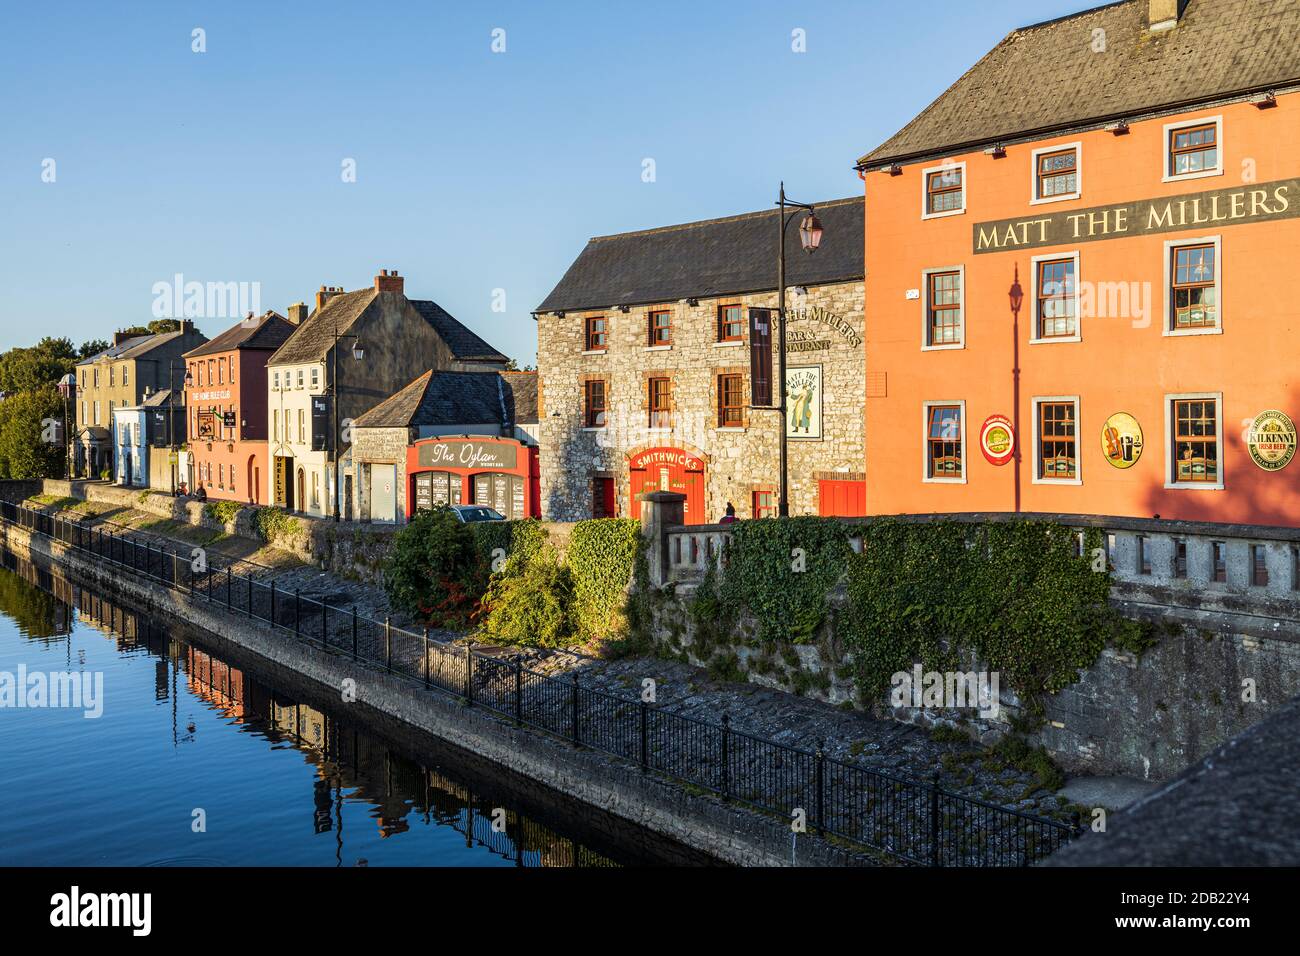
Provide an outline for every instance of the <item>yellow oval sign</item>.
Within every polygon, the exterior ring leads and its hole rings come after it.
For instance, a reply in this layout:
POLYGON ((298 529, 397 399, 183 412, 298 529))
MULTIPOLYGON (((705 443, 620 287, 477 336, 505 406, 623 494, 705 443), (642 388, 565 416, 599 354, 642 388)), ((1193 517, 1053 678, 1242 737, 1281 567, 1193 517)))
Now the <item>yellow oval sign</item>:
POLYGON ((1104 424, 1101 435, 1101 442, 1103 454, 1108 463, 1117 468, 1124 469, 1132 467, 1140 457, 1143 449, 1143 434, 1140 426, 1135 417, 1125 412, 1119 412, 1111 415, 1104 424))

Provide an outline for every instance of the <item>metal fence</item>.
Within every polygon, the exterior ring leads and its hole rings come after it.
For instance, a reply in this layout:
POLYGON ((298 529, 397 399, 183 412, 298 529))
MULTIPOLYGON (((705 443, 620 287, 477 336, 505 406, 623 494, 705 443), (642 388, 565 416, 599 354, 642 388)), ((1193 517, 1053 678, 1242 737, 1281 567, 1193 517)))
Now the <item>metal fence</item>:
POLYGON ((1045 857, 1076 835, 1078 827, 971 798, 929 783, 834 760, 821 751, 791 747, 732 728, 726 716, 717 724, 657 708, 639 699, 620 696, 583 685, 577 672, 558 678, 469 647, 431 640, 427 631, 416 633, 359 615, 356 607, 336 607, 226 569, 196 570, 186 553, 97 529, 12 502, 0 501, 0 518, 134 574, 141 575, 233 614, 268 622, 300 639, 490 710, 524 726, 538 728, 582 746, 633 762, 642 768, 806 825, 807 830, 878 850, 902 861, 929 866, 1027 866, 1045 857))

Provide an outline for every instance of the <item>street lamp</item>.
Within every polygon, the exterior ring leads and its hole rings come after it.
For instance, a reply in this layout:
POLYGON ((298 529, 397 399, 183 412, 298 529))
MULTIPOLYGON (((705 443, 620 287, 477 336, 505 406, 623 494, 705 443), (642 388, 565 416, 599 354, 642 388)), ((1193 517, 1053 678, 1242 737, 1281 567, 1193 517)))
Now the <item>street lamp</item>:
POLYGON ((1022 438, 1020 428, 1020 405, 1019 401, 1020 385, 1018 318, 1025 294, 1018 280, 1018 263, 1014 266, 1013 283, 1008 292, 1009 303, 1013 318, 1013 366, 1012 370, 1013 382, 1013 427, 1015 434, 1013 441, 1012 461, 1014 472, 1014 511, 1018 514, 1021 508, 1021 480, 1020 467, 1022 438))
POLYGON ((779 323, 778 368, 779 408, 781 415, 779 435, 780 445, 778 517, 789 517, 788 490, 787 408, 786 395, 786 328, 785 305, 786 272, 785 239, 788 226, 798 213, 793 211, 787 218, 786 211, 787 206, 807 212, 798 229, 801 246, 810 256, 819 247, 823 234, 823 227, 812 206, 787 199, 782 181, 779 194, 778 293, 778 317, 779 323))
MULTIPOLYGON (((169 455, 169 468, 171 483, 171 492, 174 498, 176 492, 178 460, 173 460, 176 456, 176 448, 174 440, 174 417, 176 402, 175 373, 178 363, 170 361, 168 370, 169 374, 169 387, 166 412, 167 420, 167 443, 169 455)), ((187 363, 179 363, 180 367, 184 369, 183 385, 187 390, 193 385, 193 375, 187 363)))
POLYGON ((333 519, 336 523, 340 521, 342 482, 339 451, 341 440, 339 417, 339 400, 341 391, 338 372, 338 347, 341 340, 353 339, 352 356, 358 363, 364 359, 365 349, 358 336, 349 334, 339 335, 336 318, 333 330, 334 345, 331 351, 331 378, 330 383, 333 418, 333 433, 334 445, 333 449, 335 489, 333 519))
POLYGON ((64 435, 67 453, 67 458, 65 474, 69 481, 73 478, 73 440, 70 428, 69 404, 76 387, 76 376, 74 372, 69 372, 59 380, 58 389, 63 398, 64 408, 64 435))

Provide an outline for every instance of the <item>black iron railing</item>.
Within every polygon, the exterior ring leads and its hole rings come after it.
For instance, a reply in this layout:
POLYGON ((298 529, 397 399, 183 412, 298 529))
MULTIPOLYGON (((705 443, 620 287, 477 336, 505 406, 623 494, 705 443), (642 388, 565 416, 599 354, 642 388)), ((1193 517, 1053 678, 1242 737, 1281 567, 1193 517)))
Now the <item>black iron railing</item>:
POLYGON ((781 815, 811 832, 837 837, 915 864, 934 866, 1026 866, 1045 857, 1076 835, 1078 827, 964 796, 938 787, 937 777, 928 783, 835 760, 821 751, 791 747, 732 728, 727 718, 715 724, 583 685, 577 672, 556 678, 463 645, 449 644, 359 615, 355 607, 340 608, 226 569, 197 570, 187 554, 97 529, 12 502, 0 501, 1 519, 232 613, 267 622, 299 639, 456 697, 521 724, 533 727, 735 801, 781 815))

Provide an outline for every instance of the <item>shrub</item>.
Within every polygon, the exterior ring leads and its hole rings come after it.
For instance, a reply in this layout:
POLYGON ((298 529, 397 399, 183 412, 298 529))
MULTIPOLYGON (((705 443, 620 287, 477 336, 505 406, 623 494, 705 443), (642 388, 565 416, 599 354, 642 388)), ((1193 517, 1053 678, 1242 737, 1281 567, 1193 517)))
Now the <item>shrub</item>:
POLYGON ((474 537, 481 559, 490 569, 495 561, 494 552, 498 549, 505 554, 505 564, 493 573, 508 574, 520 574, 541 551, 547 536, 547 531, 540 521, 533 519, 506 521, 478 522, 468 525, 474 537))
POLYGON ((254 517, 254 526, 259 537, 268 543, 272 543, 281 537, 291 537, 299 533, 300 527, 298 520, 280 509, 272 506, 267 506, 258 509, 254 517))
POLYGON ((568 568, 560 564, 552 552, 546 550, 527 563, 519 573, 494 577, 482 602, 487 614, 481 619, 483 634, 504 642, 547 647, 559 647, 575 642, 570 616, 573 592, 572 581, 568 568))
POLYGON ((443 505, 417 514, 415 518, 394 536, 392 549, 384 565, 384 588, 395 607, 419 616, 433 626, 463 628, 469 624, 487 584, 488 570, 470 526, 458 520, 449 507, 443 505))
POLYGON ((640 524, 635 519, 589 519, 577 523, 572 532, 567 555, 568 567, 572 577, 574 627, 583 641, 616 637, 627 632, 627 590, 636 563, 640 539, 640 524))
POLYGON ((242 507, 239 503, 231 501, 219 501, 206 504, 203 509, 205 517, 209 520, 219 524, 224 527, 234 521, 242 507))

